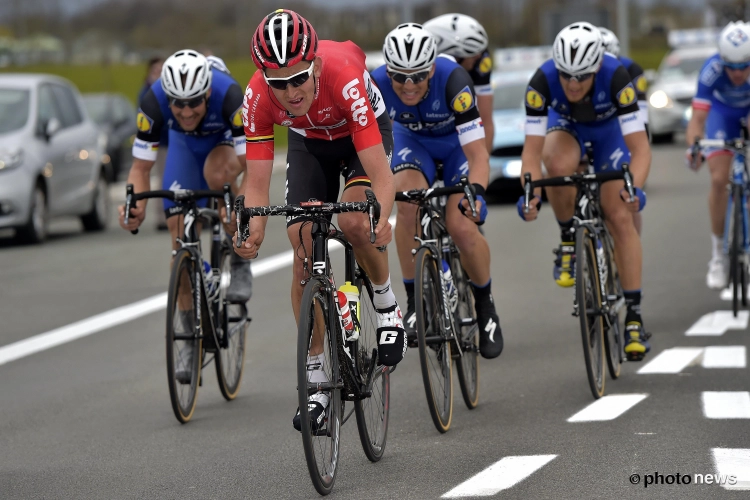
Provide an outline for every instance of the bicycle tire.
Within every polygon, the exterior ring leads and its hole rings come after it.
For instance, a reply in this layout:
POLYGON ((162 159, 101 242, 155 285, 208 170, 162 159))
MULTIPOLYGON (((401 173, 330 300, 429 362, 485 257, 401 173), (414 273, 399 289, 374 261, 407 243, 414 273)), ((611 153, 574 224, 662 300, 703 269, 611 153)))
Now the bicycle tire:
MULTIPOLYGON (((624 344, 621 311, 609 312, 609 326, 605 323, 604 327, 606 331, 604 338, 605 342, 605 351, 608 369, 610 376, 613 380, 620 376, 622 364, 624 357, 624 344)), ((615 262, 612 244, 610 236, 605 236, 601 239, 604 245, 606 267, 607 271, 607 294, 616 298, 614 303, 624 296, 619 279, 619 273, 615 262)))
POLYGON ((428 407, 431 416, 436 429, 441 433, 447 432, 451 426, 453 403, 452 366, 451 345, 440 325, 443 314, 443 292, 439 269, 443 270, 440 256, 435 256, 429 247, 421 247, 416 255, 415 294, 419 358, 428 407), (427 344, 426 338, 430 338, 430 345, 427 344))
POLYGON ((582 226, 576 230, 576 296, 588 382, 593 396, 596 400, 603 395, 605 390, 603 317, 600 313, 602 300, 599 285, 596 254, 594 247, 594 241, 587 228, 582 226))
POLYGON ((330 494, 334 484, 338 465, 342 406, 340 389, 330 390, 326 422, 322 430, 311 429, 308 402, 308 378, 307 361, 309 349, 316 326, 322 328, 325 363, 329 370, 327 374, 329 381, 338 384, 340 380, 338 357, 336 349, 336 335, 341 332, 334 321, 332 296, 327 284, 321 279, 313 278, 305 286, 301 301, 298 334, 297 365, 297 382, 299 409, 304 452, 311 481, 320 495, 330 494), (322 455, 319 463, 316 452, 322 455))
POLYGON ((223 242, 220 252, 219 267, 221 275, 219 285, 220 289, 218 303, 218 322, 223 332, 219 348, 215 356, 215 365, 220 393, 228 401, 234 400, 238 394, 244 369, 246 338, 246 333, 249 326, 247 319, 247 312, 244 304, 228 304, 225 299, 231 278, 231 249, 223 242))
MULTIPOLYGON (((390 398, 390 368, 379 364, 373 373, 372 395, 367 398, 355 401, 354 406, 358 432, 364 453, 371 462, 378 462, 382 457, 385 450, 389 420, 390 398)), ((360 372, 364 375, 364 371, 369 369, 373 349, 377 347, 377 318, 372 300, 373 294, 372 286, 368 278, 363 275, 360 279, 356 280, 360 299, 358 305, 358 309, 355 313, 360 326, 359 337, 355 344, 356 362, 360 372)))
POLYGON ((168 294, 166 330, 166 346, 167 376, 171 405, 175 416, 180 423, 186 423, 192 418, 196 404, 198 387, 200 383, 202 363, 202 338, 197 338, 192 341, 178 339, 174 337, 194 334, 196 330, 195 325, 197 321, 194 306, 195 289, 200 279, 197 273, 201 272, 196 266, 190 251, 186 249, 179 249, 173 260, 168 294), (193 354, 190 366, 191 375, 189 384, 182 384, 177 380, 175 368, 188 344, 192 344, 193 354), (188 304, 191 309, 185 309, 188 304))
POLYGON ((740 276, 741 272, 740 268, 739 255, 740 237, 742 229, 741 198, 741 194, 742 187, 737 184, 733 184, 732 191, 730 197, 730 203, 732 203, 732 224, 730 250, 730 277, 733 292, 732 299, 732 306, 733 316, 737 317, 739 309, 740 292, 740 276))
POLYGON ((451 271, 457 291, 458 302, 455 314, 455 323, 458 330, 457 338, 461 345, 462 353, 456 365, 459 383, 464 402, 468 409, 473 409, 477 407, 479 398, 479 329, 476 314, 475 303, 471 284, 465 271, 461 265, 459 253, 455 252, 451 254, 451 271))

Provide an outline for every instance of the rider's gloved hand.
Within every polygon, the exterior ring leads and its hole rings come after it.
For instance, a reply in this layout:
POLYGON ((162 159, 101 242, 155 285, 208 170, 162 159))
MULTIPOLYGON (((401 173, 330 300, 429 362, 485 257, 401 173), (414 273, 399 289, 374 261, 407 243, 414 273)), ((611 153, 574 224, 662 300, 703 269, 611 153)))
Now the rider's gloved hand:
POLYGON ((525 197, 523 194, 519 199, 517 203, 517 210, 519 215, 522 220, 527 221, 531 221, 536 219, 541 208, 542 204, 542 200, 540 196, 535 195, 533 199, 537 202, 530 201, 529 212, 525 214, 524 207, 525 197))
POLYGON ((700 168, 703 162, 704 158, 700 150, 696 151, 693 147, 686 148, 685 157, 685 164, 690 170, 696 171, 700 168))
POLYGON ((458 207, 462 214, 474 222, 478 225, 483 225, 488 214, 487 204, 484 197, 485 191, 484 187, 479 184, 475 183, 473 185, 475 192, 475 209, 477 213, 476 219, 472 216, 468 201, 465 196, 459 203, 458 207))
POLYGON ((627 192, 624 188, 620 192, 620 196, 623 201, 628 205, 628 209, 632 212, 640 212, 645 208, 647 200, 646 194, 643 190, 639 188, 634 186, 634 198, 632 202, 629 201, 629 197, 627 192))

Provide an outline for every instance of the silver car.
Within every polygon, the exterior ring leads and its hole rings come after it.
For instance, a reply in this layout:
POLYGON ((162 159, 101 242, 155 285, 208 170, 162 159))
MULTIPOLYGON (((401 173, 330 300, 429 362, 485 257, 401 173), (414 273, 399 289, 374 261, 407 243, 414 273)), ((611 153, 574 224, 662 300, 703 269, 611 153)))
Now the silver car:
POLYGON ((40 243, 46 238, 49 218, 54 216, 71 215, 79 216, 86 231, 104 230, 108 220, 110 206, 106 178, 101 161, 106 139, 86 114, 78 90, 67 80, 50 75, 0 74, 0 228, 15 228, 17 240, 29 243, 40 243))
POLYGON ((705 61, 718 50, 714 44, 704 46, 677 48, 666 55, 660 65, 656 78, 650 85, 647 97, 648 104, 649 127, 655 142, 664 141, 672 141, 675 132, 683 131, 692 109, 691 104, 693 98, 697 91, 698 75, 705 61))

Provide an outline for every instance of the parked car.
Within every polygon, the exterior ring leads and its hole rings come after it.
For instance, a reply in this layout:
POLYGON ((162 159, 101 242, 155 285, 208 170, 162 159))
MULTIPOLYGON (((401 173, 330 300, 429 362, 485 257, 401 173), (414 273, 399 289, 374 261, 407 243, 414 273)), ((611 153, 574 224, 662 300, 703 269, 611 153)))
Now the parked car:
POLYGON ((16 228, 16 238, 23 242, 40 243, 46 238, 49 218, 57 216, 75 215, 80 217, 86 231, 102 230, 106 227, 109 216, 110 204, 106 179, 101 160, 106 139, 84 110, 81 97, 76 88, 67 80, 49 75, 25 74, 2 74, 0 78, 0 228, 16 228))
POLYGON ((126 174, 132 160, 131 149, 134 136, 137 132, 136 123, 136 109, 124 95, 119 93, 87 93, 82 96, 88 114, 106 135, 107 140, 105 154, 102 158, 102 164, 111 170, 110 180, 115 181, 124 173, 126 174))

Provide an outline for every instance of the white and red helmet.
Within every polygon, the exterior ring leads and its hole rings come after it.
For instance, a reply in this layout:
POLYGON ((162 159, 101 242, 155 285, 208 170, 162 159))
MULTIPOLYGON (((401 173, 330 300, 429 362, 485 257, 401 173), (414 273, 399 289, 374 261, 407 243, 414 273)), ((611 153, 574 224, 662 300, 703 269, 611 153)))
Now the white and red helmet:
POLYGON ((279 9, 266 16, 258 26, 251 40, 251 56, 258 69, 275 69, 292 66, 302 61, 312 61, 315 57, 318 44, 318 37, 311 24, 300 15, 293 11, 284 9, 279 9))

